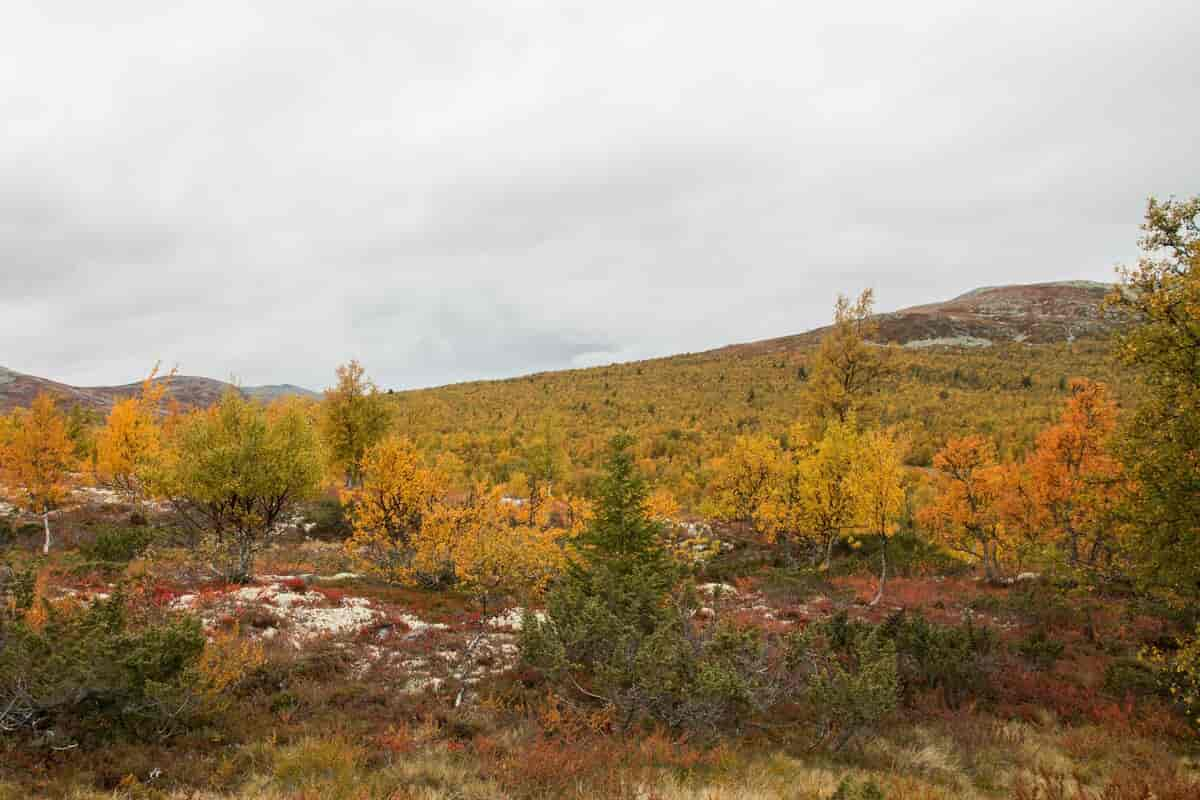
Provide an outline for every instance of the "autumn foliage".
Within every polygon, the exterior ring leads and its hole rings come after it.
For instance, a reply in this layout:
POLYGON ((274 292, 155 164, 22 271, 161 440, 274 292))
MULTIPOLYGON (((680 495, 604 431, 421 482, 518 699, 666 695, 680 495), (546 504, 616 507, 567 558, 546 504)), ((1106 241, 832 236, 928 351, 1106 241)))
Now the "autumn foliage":
POLYGON ((4 442, 0 443, 0 474, 12 500, 26 510, 42 517, 45 534, 43 551, 48 552, 51 545, 49 515, 65 501, 69 493, 72 470, 77 467, 73 444, 68 434, 65 418, 50 395, 42 392, 35 399, 29 409, 15 414, 4 442))
POLYGON ((920 520, 937 540, 949 549, 981 564, 987 577, 992 580, 1000 576, 1000 561, 1006 541, 1000 516, 999 503, 1003 487, 1003 468, 997 463, 995 445, 983 437, 974 435, 950 440, 934 457, 934 466, 938 471, 939 493, 935 502, 921 511, 920 520))
POLYGON ((586 518, 586 508, 566 497, 561 503, 543 501, 531 522, 529 512, 504 495, 501 487, 478 486, 464 496, 451 491, 444 471, 427 465, 411 442, 401 437, 389 437, 364 453, 360 486, 341 493, 354 530, 346 549, 370 571, 394 582, 430 588, 455 585, 466 590, 486 608, 499 595, 536 596, 565 562, 564 546, 586 518))
POLYGON ((142 383, 139 394, 116 401, 109 413, 104 426, 96 436, 94 472, 97 481, 118 491, 132 499, 139 499, 143 496, 145 471, 161 456, 163 444, 160 417, 170 375, 160 379, 157 365, 142 383))
POLYGON ((1025 480, 1005 488, 1019 494, 1018 508, 1029 508, 1033 517, 1021 520, 1029 535, 1048 538, 1061 548, 1072 566, 1097 566, 1111 561, 1115 554, 1113 511, 1124 491, 1123 466, 1110 452, 1110 441, 1116 426, 1116 408, 1105 385, 1083 379, 1071 381, 1071 396, 1059 422, 1039 435, 1035 448, 1024 464, 1025 480))

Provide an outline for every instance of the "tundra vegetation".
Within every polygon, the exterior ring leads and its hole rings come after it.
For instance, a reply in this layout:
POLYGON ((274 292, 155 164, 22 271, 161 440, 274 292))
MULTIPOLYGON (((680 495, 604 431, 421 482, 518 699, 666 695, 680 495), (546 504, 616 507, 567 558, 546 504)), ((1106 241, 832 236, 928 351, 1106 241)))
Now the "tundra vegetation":
POLYGON ((264 405, 232 390, 209 408, 182 408, 158 371, 96 422, 46 395, 0 420, 0 749, 0 798, 861 798, 1182 799, 1200 795, 1200 198, 1150 203, 1141 259, 1107 301, 1125 320, 1114 341, 906 349, 878 342, 870 292, 837 301, 833 323, 816 346, 773 352, 729 351, 395 394, 380 391, 356 361, 340 367, 323 400, 283 399, 264 405))

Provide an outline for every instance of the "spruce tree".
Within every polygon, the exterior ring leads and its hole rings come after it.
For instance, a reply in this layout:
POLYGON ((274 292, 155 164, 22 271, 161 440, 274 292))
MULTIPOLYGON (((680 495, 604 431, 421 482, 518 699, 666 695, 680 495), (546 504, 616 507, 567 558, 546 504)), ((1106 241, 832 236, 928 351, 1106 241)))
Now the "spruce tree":
POLYGON ((547 595, 546 618, 540 622, 527 614, 522 644, 524 660, 560 676, 575 672, 588 674, 594 682, 594 691, 613 701, 636 682, 638 654, 647 639, 670 623, 671 611, 668 596, 680 574, 661 543, 660 525, 649 518, 645 509, 647 486, 634 467, 629 436, 619 436, 612 439, 604 477, 598 490, 596 513, 592 523, 577 541, 578 555, 572 559, 562 581, 547 595))
POLYGON ((630 450, 633 438, 619 434, 610 441, 610 452, 605 464, 605 474, 599 486, 594 520, 576 542, 580 557, 572 561, 569 573, 571 580, 593 583, 606 572, 629 581, 637 576, 650 584, 646 587, 653 595, 665 592, 675 577, 673 564, 661 543, 662 525, 648 517, 646 506, 648 491, 645 481, 636 470, 630 450))

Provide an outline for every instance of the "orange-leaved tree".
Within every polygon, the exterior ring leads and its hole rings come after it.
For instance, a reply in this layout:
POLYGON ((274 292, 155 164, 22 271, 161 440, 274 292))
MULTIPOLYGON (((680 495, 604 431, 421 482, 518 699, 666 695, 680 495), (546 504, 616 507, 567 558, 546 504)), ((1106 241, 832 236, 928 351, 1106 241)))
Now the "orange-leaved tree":
POLYGON ((68 434, 66 419, 58 409, 53 396, 43 392, 37 395, 29 409, 15 411, 0 457, 0 465, 9 496, 19 506, 42 517, 44 532, 43 553, 48 553, 51 545, 50 514, 60 507, 69 494, 72 470, 77 466, 74 454, 74 445, 68 434))
POLYGON ((1000 576, 1000 557, 1003 544, 1003 529, 999 506, 1005 470, 997 463, 995 443, 981 436, 972 435, 952 439, 934 456, 933 465, 938 471, 939 493, 934 503, 920 511, 919 520, 937 540, 952 551, 971 557, 982 565, 987 579, 994 580, 1000 576))
POLYGON ((1070 384, 1071 396, 1059 422, 1041 433, 1026 463, 1029 478, 1026 491, 1035 522, 1050 538, 1061 546, 1070 566, 1092 568, 1108 562, 1114 554, 1112 513, 1121 496, 1123 484, 1123 466, 1109 451, 1109 441, 1116 426, 1117 409, 1104 384, 1084 379, 1073 379, 1070 384))
POLYGON ((169 379, 174 376, 174 371, 161 380, 158 376, 159 367, 157 364, 142 383, 140 391, 137 395, 117 401, 108 415, 105 425, 97 435, 94 473, 98 482, 123 494, 131 500, 139 500, 144 494, 145 470, 160 456, 162 448, 162 428, 159 418, 169 379))

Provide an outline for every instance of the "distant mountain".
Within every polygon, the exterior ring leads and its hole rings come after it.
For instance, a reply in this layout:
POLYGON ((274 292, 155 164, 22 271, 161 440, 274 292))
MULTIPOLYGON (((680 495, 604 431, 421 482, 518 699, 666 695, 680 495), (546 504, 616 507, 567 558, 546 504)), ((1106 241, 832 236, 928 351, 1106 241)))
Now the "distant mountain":
MULTIPOLYGON (((115 386, 93 387, 77 387, 43 378, 24 374, 0 366, 0 411, 7 411, 15 407, 28 406, 39 392, 48 391, 60 398, 66 405, 76 405, 106 413, 118 399, 136 394, 140 387, 140 382, 115 386)), ((184 406, 206 406, 218 400, 223 393, 234 386, 229 383, 209 378, 193 376, 175 376, 161 379, 169 382, 169 392, 184 406)), ((267 402, 285 396, 297 396, 319 398, 321 394, 296 386, 286 384, 276 385, 239 387, 242 393, 249 397, 267 402)))
MULTIPOLYGON (((986 287, 976 289, 947 301, 917 306, 877 315, 880 343, 894 342, 911 348, 944 346, 975 347, 1007 342, 1037 344, 1106 338, 1123 323, 1117 312, 1103 308, 1102 302, 1114 285, 1087 281, 1068 281, 1035 284, 986 287)), ((815 343, 828 328, 823 327, 800 334, 734 345, 724 348, 760 352, 795 349, 815 343)))
POLYGON ((278 384, 247 387, 241 387, 243 393, 252 398, 264 402, 269 402, 283 397, 296 396, 312 399, 320 399, 324 396, 320 393, 291 384, 278 384))

